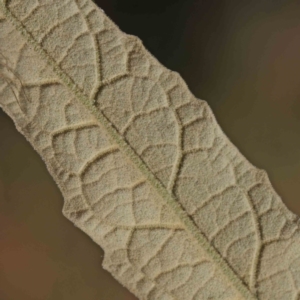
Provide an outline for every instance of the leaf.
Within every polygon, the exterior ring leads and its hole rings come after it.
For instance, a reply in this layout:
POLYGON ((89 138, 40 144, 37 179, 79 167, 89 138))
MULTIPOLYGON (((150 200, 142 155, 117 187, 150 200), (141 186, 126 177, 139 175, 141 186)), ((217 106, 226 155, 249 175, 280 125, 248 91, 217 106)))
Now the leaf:
POLYGON ((300 295, 300 255, 299 218, 288 210, 274 190, 265 171, 252 166, 223 133, 207 103, 194 97, 178 74, 163 67, 143 46, 138 38, 124 34, 91 0, 12 0, 8 1, 0 0, 0 50, 1 55, 0 106, 14 121, 17 128, 28 140, 44 160, 49 171, 60 188, 65 200, 63 214, 105 250, 103 267, 125 286, 141 299, 298 299, 300 295))

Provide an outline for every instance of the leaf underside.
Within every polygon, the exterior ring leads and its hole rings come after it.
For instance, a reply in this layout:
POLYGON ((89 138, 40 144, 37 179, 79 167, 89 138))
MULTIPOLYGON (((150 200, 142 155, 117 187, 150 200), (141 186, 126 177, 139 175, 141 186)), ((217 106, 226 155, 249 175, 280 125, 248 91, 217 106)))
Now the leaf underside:
POLYGON ((300 250, 299 218, 287 209, 271 185, 266 172, 251 165, 224 134, 206 102, 195 98, 179 75, 163 67, 144 47, 138 38, 124 33, 90 0, 0 0, 0 106, 13 120, 17 128, 27 139, 43 159, 64 196, 63 214, 105 250, 103 267, 140 299, 184 300, 207 299, 300 299, 300 250))

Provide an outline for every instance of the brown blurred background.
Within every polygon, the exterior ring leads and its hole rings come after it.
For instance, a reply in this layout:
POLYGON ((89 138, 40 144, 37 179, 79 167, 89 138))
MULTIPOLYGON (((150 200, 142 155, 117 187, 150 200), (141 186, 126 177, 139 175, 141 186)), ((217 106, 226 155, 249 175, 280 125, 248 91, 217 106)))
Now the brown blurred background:
MULTIPOLYGON (((124 0, 97 0, 98 4, 113 21, 125 32, 139 36, 148 50, 152 53, 167 67, 180 73, 196 96, 207 101, 212 108, 220 125, 231 140, 253 164, 267 171, 275 189, 289 208, 300 216, 300 86, 300 2, 281 0, 248 1, 242 0, 162 0, 158 1, 124 0)), ((101 268, 103 252, 91 239, 62 216, 63 199, 40 157, 16 130, 12 122, 0 109, 0 300, 132 300, 136 299, 101 268)))

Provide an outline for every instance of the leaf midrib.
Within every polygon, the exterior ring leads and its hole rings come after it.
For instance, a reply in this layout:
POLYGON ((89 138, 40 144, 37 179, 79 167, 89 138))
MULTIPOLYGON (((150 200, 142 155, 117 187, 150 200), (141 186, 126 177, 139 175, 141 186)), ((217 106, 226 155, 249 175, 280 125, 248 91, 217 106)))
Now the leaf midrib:
MULTIPOLYGON (((250 291, 248 288, 236 274, 223 258, 211 245, 205 237, 183 209, 179 203, 158 180, 142 160, 134 151, 131 147, 117 131, 113 126, 113 124, 91 103, 94 99, 89 99, 78 87, 72 79, 66 73, 61 70, 53 58, 42 48, 31 34, 18 19, 5 5, 5 0, 0 0, 0 7, 5 15, 13 24, 18 32, 19 32, 25 37, 26 41, 33 45, 35 50, 53 69, 55 73, 71 91, 76 97, 96 118, 122 150, 134 165, 142 172, 149 182, 156 190, 173 210, 175 214, 183 224, 186 230, 197 242, 199 247, 205 251, 213 261, 217 264, 224 274, 232 283, 237 290, 247 299, 257 299, 250 291)), ((99 10, 97 4, 95 9, 99 10)), ((126 35, 125 33, 120 30, 122 34, 126 35)), ((110 21, 109 17, 105 15, 110 21)), ((163 68, 162 64, 159 65, 163 68)))

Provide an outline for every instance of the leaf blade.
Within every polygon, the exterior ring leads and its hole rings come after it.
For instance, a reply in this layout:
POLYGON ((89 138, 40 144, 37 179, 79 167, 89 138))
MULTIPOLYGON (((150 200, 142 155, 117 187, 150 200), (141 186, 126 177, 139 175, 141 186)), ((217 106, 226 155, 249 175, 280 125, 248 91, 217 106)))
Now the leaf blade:
MULTIPOLYGON (((167 174, 159 175, 155 174, 154 166, 151 164, 152 160, 143 157, 143 159, 136 155, 139 151, 138 147, 140 143, 134 144, 137 139, 126 136, 124 140, 120 135, 125 132, 127 127, 125 126, 125 130, 118 122, 118 120, 124 121, 123 112, 119 112, 123 117, 113 119, 115 110, 110 111, 105 108, 105 99, 116 99, 120 93, 115 96, 111 96, 113 92, 119 90, 114 86, 120 82, 123 84, 127 85, 131 77, 136 77, 146 71, 142 68, 137 68, 138 64, 134 64, 134 59, 131 60, 129 74, 124 74, 118 73, 122 68, 117 70, 117 76, 113 71, 106 71, 103 82, 95 84, 92 94, 96 96, 96 99, 92 99, 85 95, 77 82, 67 74, 58 66, 56 61, 47 54, 44 48, 40 47, 38 43, 30 37, 31 33, 26 30, 19 20, 15 19, 13 21, 17 24, 17 28, 22 28, 24 35, 34 44, 36 49, 52 66, 59 77, 76 95, 82 102, 104 126, 106 130, 113 138, 122 150, 140 170, 151 184, 174 211, 190 233, 212 258, 213 261, 218 264, 222 270, 233 283, 240 292, 247 298, 254 298, 251 292, 247 289, 242 281, 239 273, 241 270, 232 269, 232 261, 230 267, 228 265, 228 261, 223 260, 217 251, 221 251, 222 245, 212 247, 210 244, 209 235, 205 237, 203 233, 207 235, 209 229, 202 227, 206 225, 201 224, 201 220, 203 217, 203 212, 199 215, 195 217, 183 211, 181 205, 188 211, 188 206, 193 204, 191 199, 186 199, 185 200, 179 189, 188 190, 188 183, 184 182, 177 186, 177 190, 175 193, 180 203, 180 205, 171 193, 176 184, 175 183, 181 173, 185 171, 189 177, 189 172, 195 172, 194 164, 198 159, 198 169, 206 159, 198 155, 199 149, 201 150, 210 151, 210 155, 215 148, 213 148, 215 139, 210 138, 215 134, 207 134, 207 132, 216 131, 220 140, 227 139, 222 133, 218 126, 210 109, 205 102, 198 102, 192 97, 190 95, 185 84, 179 76, 169 71, 164 70, 144 49, 142 54, 138 52, 139 57, 136 61, 146 61, 146 67, 147 65, 147 61, 151 60, 153 71, 150 70, 148 76, 153 82, 159 81, 161 90, 168 90, 166 94, 171 93, 178 87, 186 94, 182 97, 177 93, 167 101, 162 100, 155 103, 155 99, 159 99, 160 95, 155 92, 159 87, 157 83, 154 88, 150 86, 149 90, 154 91, 154 96, 152 96, 151 105, 157 105, 158 109, 156 110, 151 107, 152 110, 146 114, 154 114, 157 122, 156 128, 151 132, 159 133, 160 128, 168 128, 164 118, 172 123, 176 122, 180 124, 184 124, 187 128, 192 128, 189 130, 185 130, 183 134, 178 134, 179 137, 177 143, 181 143, 181 148, 175 156, 171 163, 172 167, 171 175, 167 174), (163 112, 164 107, 159 107, 159 105, 172 105, 176 106, 176 101, 179 101, 180 105, 174 111, 176 111, 175 116, 170 116, 170 113, 164 116, 163 112), (189 157, 189 160, 186 160, 185 164, 182 163, 183 154, 189 157), (204 121, 198 120, 200 114, 206 115, 204 121), (205 133, 199 136, 194 136, 194 133, 201 131, 205 133), (111 88, 107 93, 107 95, 104 94, 106 87, 111 88), (198 143, 195 148, 193 145, 195 139, 198 143), (195 119, 188 119, 194 114, 195 119), (162 71, 157 71, 160 67, 162 71), (202 232, 198 231, 200 227, 202 232), (161 116, 157 117, 160 112, 161 116), (196 154, 199 156, 195 159, 196 154), (175 81, 177 85, 173 85, 175 81), (181 141, 185 139, 185 143, 181 141), (200 142, 202 145, 198 146, 200 142), (195 124, 198 125, 194 128, 195 124), (206 125, 209 129, 205 128, 206 125), (100 88, 100 94, 98 92, 100 88)), ((214 186, 221 186, 224 190, 220 192, 223 196, 226 186, 227 183, 222 185, 227 179, 228 173, 221 174, 222 170, 218 170, 215 172, 209 172, 212 167, 205 169, 205 162, 204 165, 204 170, 210 179, 214 177, 221 178, 220 182, 214 183, 214 186)), ((126 35, 119 33, 121 38, 117 38, 118 42, 123 41, 124 47, 132 50, 133 47, 137 47, 142 50, 139 40, 131 37, 126 38, 126 35)), ((248 182, 257 183, 257 177, 259 177, 260 181, 269 184, 265 178, 261 179, 261 172, 254 172, 254 180, 251 176, 245 179, 245 175, 241 177, 242 181, 238 184, 242 186, 250 183, 248 182)), ((143 93, 149 83, 145 84, 142 80, 133 80, 134 82, 138 81, 137 87, 134 89, 137 91, 142 90, 141 96, 137 96, 137 99, 141 99, 143 93)), ((250 289, 255 292, 256 278, 256 271, 257 267, 255 267, 251 272, 250 289)), ((149 122, 145 124, 139 123, 136 127, 145 129, 137 136, 140 138, 146 134, 150 123, 149 122)), ((222 167, 222 156, 217 153, 215 160, 218 161, 218 155, 221 157, 218 167, 222 167)), ((234 152, 238 153, 237 149, 234 150, 233 146, 231 144, 230 152, 232 156, 234 152)), ((170 151, 167 151, 167 155, 163 156, 163 152, 159 152, 158 157, 167 157, 170 151)), ((294 216, 290 215, 289 212, 285 211, 289 219, 294 219, 294 216)), ((249 222, 254 222, 251 220, 243 224, 243 229, 246 228, 249 222)), ((12 13, 8 10, 5 11, 12 19, 13 17, 12 13)), ((232 236, 240 238, 240 231, 232 236)), ((250 203, 249 210, 253 209, 251 198, 249 202, 250 203)), ((198 175, 193 175, 194 180, 199 180, 198 175)), ((145 122, 145 119, 139 115, 141 122, 145 122)), ((108 64, 109 65, 113 63, 113 59, 110 59, 108 64)), ((125 90, 124 86, 121 85, 120 91, 125 90)), ((149 101, 144 106, 145 109, 149 105, 149 101)), ((256 229, 257 236, 261 230, 256 229)), ((108 70, 115 68, 107 66, 108 70)), ((144 79, 144 81, 149 82, 148 78, 144 79)), ((256 255, 256 259, 258 264, 258 255, 256 255)), ((171 139, 170 144, 175 143, 171 139)), ((201 178, 205 178, 205 174, 203 174, 201 178)), ((228 179, 232 179, 231 173, 228 179)), ((156 156, 152 154, 150 158, 156 156)), ((237 223, 236 228, 241 223, 237 223)), ((117 107, 117 101, 114 107, 117 107)), ((226 145, 230 145, 228 141, 226 145)), ((187 175, 186 174, 182 176, 182 178, 187 175)), ((198 194, 196 198, 200 198, 198 194)), ((234 198, 238 198, 236 194, 234 198)), ((249 168, 249 163, 246 169, 249 168)), ((116 28, 111 30, 117 30, 116 28)), ((98 77, 100 76, 98 71, 98 77)))

